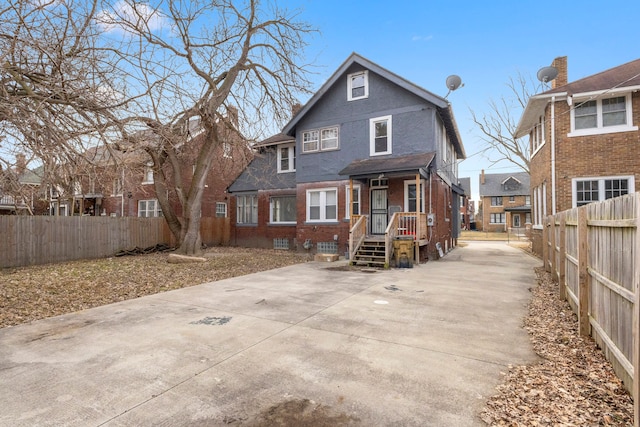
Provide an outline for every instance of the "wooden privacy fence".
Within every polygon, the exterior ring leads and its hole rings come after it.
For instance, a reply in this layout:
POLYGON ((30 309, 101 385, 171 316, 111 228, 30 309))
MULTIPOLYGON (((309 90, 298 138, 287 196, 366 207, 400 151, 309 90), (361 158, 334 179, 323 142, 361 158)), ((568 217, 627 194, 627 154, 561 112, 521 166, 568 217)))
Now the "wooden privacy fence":
POLYGON ((640 387, 639 372, 640 356, 639 345, 640 299, 639 295, 640 267, 640 192, 630 195, 591 204, 546 217, 543 232, 543 258, 545 269, 553 274, 558 281, 560 297, 567 300, 578 317, 579 330, 582 335, 591 335, 612 365, 616 373, 634 397, 634 426, 640 427, 640 387))
MULTIPOLYGON (((118 251, 138 247, 144 248, 162 244, 175 245, 175 241, 163 218, 112 217, 70 216, 0 216, 0 268, 24 266, 112 256, 118 251)), ((201 225, 202 242, 208 245, 228 245, 230 237, 230 223, 228 218, 202 218, 201 225)))

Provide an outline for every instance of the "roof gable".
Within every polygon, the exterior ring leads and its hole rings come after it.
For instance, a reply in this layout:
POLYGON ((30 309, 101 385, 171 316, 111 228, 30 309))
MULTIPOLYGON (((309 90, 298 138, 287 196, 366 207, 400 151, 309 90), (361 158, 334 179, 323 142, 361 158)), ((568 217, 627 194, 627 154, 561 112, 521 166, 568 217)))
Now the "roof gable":
POLYGON ((530 177, 528 173, 524 172, 515 172, 517 173, 484 174, 484 184, 482 184, 482 178, 480 179, 479 192, 481 197, 488 196, 501 196, 524 195, 530 195, 530 177))
POLYGON ((322 86, 285 126, 282 132, 287 135, 294 136, 296 131, 296 127, 303 117, 324 97, 327 92, 337 84, 347 84, 341 78, 356 64, 364 69, 376 74, 403 89, 417 96, 434 105, 438 111, 442 119, 459 158, 463 160, 466 156, 462 142, 451 106, 447 100, 437 95, 414 84, 392 72, 374 63, 354 52, 349 56, 322 86))

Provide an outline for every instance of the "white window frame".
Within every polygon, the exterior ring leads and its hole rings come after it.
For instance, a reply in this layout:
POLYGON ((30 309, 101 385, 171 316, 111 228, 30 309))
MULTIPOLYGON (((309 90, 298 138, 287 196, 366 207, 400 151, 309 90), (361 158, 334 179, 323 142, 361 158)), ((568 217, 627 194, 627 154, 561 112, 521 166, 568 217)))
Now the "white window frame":
POLYGON ((572 187, 572 206, 573 208, 577 207, 577 182, 588 181, 598 181, 598 199, 591 202, 600 202, 606 200, 605 182, 611 180, 627 180, 628 185, 627 194, 633 194, 635 191, 635 177, 632 175, 616 176, 592 177, 585 177, 573 178, 571 183, 572 187))
POLYGON ((225 202, 216 202, 216 207, 215 216, 218 217, 222 218, 226 218, 228 214, 227 207, 227 203, 225 202))
POLYGON ((302 145, 303 149, 303 153, 309 153, 323 151, 332 151, 340 149, 340 131, 339 126, 332 126, 316 129, 311 129, 303 132, 303 140, 302 145), (324 134, 330 131, 335 131, 336 137, 323 139, 324 134), (335 146, 325 147, 325 141, 336 139, 335 146), (309 144, 314 144, 315 148, 308 149, 305 147, 309 144))
MULTIPOLYGON (((351 212, 350 205, 352 202, 351 198, 350 185, 346 185, 345 194, 345 219, 350 219, 351 212)), ((357 197, 358 213, 355 213, 355 215, 361 215, 362 210, 361 187, 360 185, 353 185, 353 190, 357 193, 357 197)))
POLYGON ((531 150, 531 156, 535 155, 544 145, 546 141, 545 134, 545 116, 541 115, 538 119, 538 121, 531 132, 530 136, 531 150))
POLYGON ((162 211, 160 207, 157 199, 148 199, 144 200, 138 200, 138 217, 162 217, 162 211), (142 206, 144 203, 144 209, 142 206), (141 214, 144 213, 144 215, 141 214))
POLYGON ((569 137, 591 135, 603 134, 620 132, 637 131, 639 126, 633 126, 632 98, 630 93, 621 93, 619 94, 611 94, 605 97, 592 99, 590 98, 574 98, 572 102, 574 106, 570 111, 570 120, 571 130, 568 134, 569 137), (603 126, 603 116, 602 101, 606 99, 616 98, 619 97, 625 97, 626 119, 626 124, 613 126, 603 126), (596 101, 596 113, 597 123, 596 127, 591 128, 579 129, 575 129, 575 106, 588 101, 596 101))
POLYGON ((320 146, 320 142, 319 138, 320 134, 319 130, 307 130, 302 133, 302 152, 305 153, 315 152, 319 151, 320 146), (307 144, 312 144, 315 143, 315 148, 307 148, 307 144))
POLYGON ((118 196, 123 194, 123 185, 122 178, 119 177, 114 179, 113 184, 112 192, 112 196, 118 196))
POLYGON ((383 116, 370 119, 370 156, 375 156, 392 154, 392 115, 383 116), (386 122, 387 126, 387 150, 383 152, 375 152, 375 125, 381 122, 386 122))
POLYGON ((495 213, 490 213, 490 224, 505 224, 506 222, 506 214, 503 212, 497 212, 495 213), (498 216, 499 216, 500 222, 497 222, 493 220, 498 216))
MULTIPOLYGON (((417 184, 415 180, 404 180, 404 211, 409 213, 409 186, 417 184)), ((425 213, 425 196, 426 180, 420 180, 420 191, 421 189, 420 200, 421 204, 420 209, 420 213, 425 213)))
POLYGON ((233 154, 233 148, 231 144, 232 143, 224 142, 223 143, 223 157, 226 158, 232 158, 233 154))
POLYGON ((295 194, 289 194, 285 195, 281 195, 275 196, 270 197, 270 220, 269 220, 271 224, 286 225, 295 225, 297 222, 297 217, 295 204, 296 196, 295 194), (294 220, 290 221, 285 221, 275 217, 274 212, 274 199, 280 199, 282 198, 292 198, 294 201, 294 220))
POLYGON ((290 173, 296 171, 295 166, 296 159, 295 158, 295 144, 288 144, 278 145, 277 152, 277 173, 290 173), (288 169, 282 169, 282 150, 287 150, 288 153, 289 167, 288 169))
POLYGON ((142 184, 153 184, 154 180, 152 164, 146 164, 144 170, 144 174, 142 184))
POLYGON ((363 71, 361 71, 354 73, 348 74, 347 79, 347 101, 353 101, 368 98, 369 92, 368 73, 367 69, 363 71), (353 97, 353 83, 354 79, 361 76, 364 78, 364 95, 353 97))
POLYGON ((236 197, 236 224, 247 225, 257 225, 258 221, 258 196, 256 192, 251 194, 238 194, 236 197), (251 204, 249 207, 249 216, 248 221, 245 214, 247 207, 247 200, 249 200, 251 204))
POLYGON ((338 150, 340 146, 339 128, 337 125, 332 127, 324 128, 320 130, 320 151, 325 151, 338 150), (329 132, 335 132, 335 137, 325 138, 325 133, 329 132), (326 146, 326 142, 335 140, 335 146, 326 146))
POLYGON ((490 206, 494 207, 505 206, 503 205, 504 201, 503 196, 491 196, 490 199, 490 206), (497 200, 499 197, 500 201, 499 199, 500 204, 497 204, 498 200, 497 200), (494 203, 494 198, 496 202, 496 204, 494 204, 494 203))
POLYGON ((336 186, 328 188, 308 189, 306 192, 306 222, 311 223, 334 223, 338 222, 338 190, 336 186), (327 195, 330 191, 335 193, 336 206, 335 211, 335 218, 327 218, 326 213, 327 204, 326 206, 327 195), (311 193, 319 193, 319 219, 311 219, 311 193))

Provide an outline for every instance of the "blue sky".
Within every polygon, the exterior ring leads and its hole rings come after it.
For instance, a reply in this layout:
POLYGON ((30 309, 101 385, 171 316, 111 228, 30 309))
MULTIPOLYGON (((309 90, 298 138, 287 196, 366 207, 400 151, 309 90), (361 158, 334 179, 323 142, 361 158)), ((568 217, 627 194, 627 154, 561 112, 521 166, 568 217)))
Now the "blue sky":
POLYGON ((475 155, 483 146, 476 128, 471 119, 470 109, 480 115, 488 110, 489 100, 511 96, 507 81, 519 73, 534 79, 539 68, 549 65, 556 56, 568 56, 569 82, 636 59, 640 57, 640 0, 581 1, 577 2, 562 0, 550 2, 513 0, 509 1, 464 1, 404 0, 388 1, 280 0, 277 4, 290 9, 301 9, 300 18, 316 27, 321 33, 310 39, 307 55, 317 68, 312 79, 317 90, 352 52, 356 52, 387 69, 438 95, 445 96, 447 92, 445 82, 447 75, 458 74, 465 85, 449 95, 468 158, 460 164, 460 177, 471 176, 473 197, 477 198, 478 178, 481 168, 488 173, 503 173, 517 170, 506 163, 490 167, 490 162, 481 155, 475 155))

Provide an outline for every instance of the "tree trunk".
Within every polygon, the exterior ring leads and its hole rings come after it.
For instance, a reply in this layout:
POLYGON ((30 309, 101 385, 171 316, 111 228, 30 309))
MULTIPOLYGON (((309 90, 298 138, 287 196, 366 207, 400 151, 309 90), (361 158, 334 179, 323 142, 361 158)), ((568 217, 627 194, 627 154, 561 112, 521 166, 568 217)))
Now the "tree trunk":
POLYGON ((182 237, 182 241, 176 252, 181 254, 193 256, 202 254, 202 244, 200 232, 200 217, 198 214, 197 217, 185 220, 185 227, 183 228, 184 232, 182 237))

